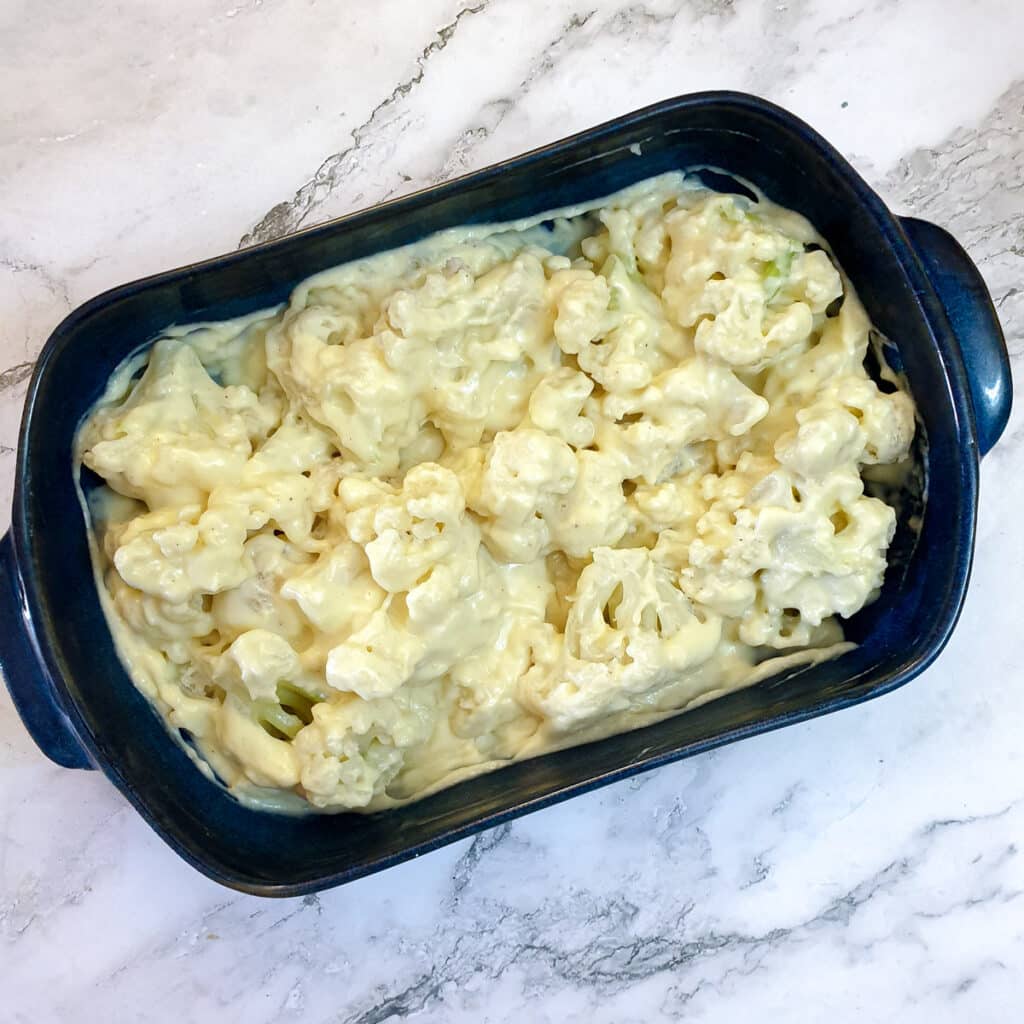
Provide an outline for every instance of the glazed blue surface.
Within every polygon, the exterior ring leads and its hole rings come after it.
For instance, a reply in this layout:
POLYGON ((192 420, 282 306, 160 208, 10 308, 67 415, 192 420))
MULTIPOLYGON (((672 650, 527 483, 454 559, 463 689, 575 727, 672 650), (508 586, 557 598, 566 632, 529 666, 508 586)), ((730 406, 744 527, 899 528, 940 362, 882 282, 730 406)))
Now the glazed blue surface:
POLYGON ((901 224, 917 253, 946 312, 966 367, 980 455, 984 455, 996 444, 1008 421, 1012 402, 1012 383, 1009 359, 996 312, 981 274, 956 239, 941 227, 915 218, 901 218, 901 224))
MULTIPOLYGON (((926 222, 895 219, 842 157, 801 121, 765 101, 736 93, 704 93, 666 101, 495 167, 267 245, 122 286, 81 306, 54 331, 39 359, 28 395, 19 446, 11 534, 0 543, 0 664, 18 710, 39 747, 60 765, 101 768, 165 840, 196 867, 229 886, 263 894, 292 895, 338 884, 582 791, 721 744, 852 705, 895 688, 919 673, 940 653, 958 617, 970 571, 977 501, 978 457, 996 442, 1009 414, 1011 387, 1005 345, 984 284, 963 249, 944 231, 926 222), (84 525, 72 477, 72 442, 77 425, 123 357, 169 324, 236 316, 283 301, 296 283, 319 270, 461 224, 508 220, 598 197, 665 170, 720 167, 758 185, 772 200, 805 214, 828 240, 879 329, 898 344, 898 358, 918 405, 922 426, 916 451, 928 482, 919 538, 902 521, 893 545, 893 563, 880 599, 849 622, 847 633, 861 645, 839 659, 778 677, 643 730, 513 765, 386 815, 285 817, 246 809, 198 772, 121 668, 95 592, 84 525)), ((731 188, 720 175, 706 183, 731 188)))

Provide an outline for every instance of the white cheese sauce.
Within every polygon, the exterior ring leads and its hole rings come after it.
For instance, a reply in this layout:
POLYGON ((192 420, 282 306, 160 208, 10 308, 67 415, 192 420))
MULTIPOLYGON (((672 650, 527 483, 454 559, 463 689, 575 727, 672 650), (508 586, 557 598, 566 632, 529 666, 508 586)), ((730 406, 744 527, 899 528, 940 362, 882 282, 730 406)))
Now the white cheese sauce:
POLYGON ((863 368, 872 325, 809 222, 768 202, 715 193, 670 173, 588 205, 516 223, 445 231, 419 243, 328 270, 301 283, 284 306, 230 322, 172 328, 121 366, 79 430, 75 458, 105 480, 87 504, 98 589, 118 650, 132 680, 236 796, 256 806, 373 811, 403 803, 504 763, 652 723, 796 665, 845 651, 840 623, 878 595, 895 526, 893 507, 864 493, 864 467, 903 465, 914 434, 914 405, 904 390, 882 393, 863 368))

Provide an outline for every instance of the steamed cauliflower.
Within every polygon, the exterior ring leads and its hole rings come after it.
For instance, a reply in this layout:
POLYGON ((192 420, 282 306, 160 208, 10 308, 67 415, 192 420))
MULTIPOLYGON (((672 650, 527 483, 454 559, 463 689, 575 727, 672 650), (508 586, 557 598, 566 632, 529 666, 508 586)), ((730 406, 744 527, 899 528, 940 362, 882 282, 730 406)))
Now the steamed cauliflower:
POLYGON ((872 330, 866 311, 807 222, 770 204, 709 192, 675 174, 653 179, 568 218, 442 233, 412 246, 325 271, 297 286, 286 306, 244 320, 174 329, 122 368, 78 433, 78 456, 108 487, 92 500, 104 605, 126 668, 172 729, 193 740, 221 781, 242 798, 331 811, 375 811, 421 796, 459 777, 675 711, 752 682, 754 668, 782 652, 808 657, 841 640, 840 622, 872 600, 883 583, 897 513, 865 490, 861 468, 905 461, 915 432, 914 404, 904 391, 871 380, 863 368, 872 330))
POLYGON ((550 649, 547 656, 524 675, 520 689, 525 703, 547 719, 556 731, 563 732, 602 715, 627 710, 651 691, 712 657, 721 636, 721 619, 695 610, 665 567, 655 562, 645 548, 621 549, 598 548, 579 578, 575 598, 562 636, 550 649))

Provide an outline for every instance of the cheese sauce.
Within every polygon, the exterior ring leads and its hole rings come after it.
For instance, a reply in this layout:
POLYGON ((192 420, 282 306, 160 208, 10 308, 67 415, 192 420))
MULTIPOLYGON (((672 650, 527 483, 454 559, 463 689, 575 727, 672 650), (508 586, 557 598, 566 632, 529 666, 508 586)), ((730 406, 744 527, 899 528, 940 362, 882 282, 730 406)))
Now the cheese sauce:
POLYGON ((864 369, 871 322, 809 222, 774 205, 710 191, 670 173, 579 209, 545 214, 529 222, 446 231, 422 242, 326 271, 300 284, 285 306, 237 321, 173 328, 121 367, 79 430, 76 459, 106 481, 88 502, 97 583, 117 647, 129 673, 174 731, 187 730, 210 767, 239 798, 263 807, 374 811, 399 804, 500 764, 650 723, 795 665, 846 650, 839 623, 878 595, 895 526, 893 507, 864 493, 862 469, 905 461, 914 431, 914 404, 903 390, 883 394, 864 369))

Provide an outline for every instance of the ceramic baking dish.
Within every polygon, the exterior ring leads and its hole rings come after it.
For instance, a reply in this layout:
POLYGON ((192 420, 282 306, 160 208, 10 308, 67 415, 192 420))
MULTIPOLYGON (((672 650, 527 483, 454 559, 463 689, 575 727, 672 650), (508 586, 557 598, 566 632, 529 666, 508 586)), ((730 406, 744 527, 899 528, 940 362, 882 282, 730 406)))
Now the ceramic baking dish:
MULTIPOLYGON (((266 895, 294 895, 340 884, 581 792, 731 741, 838 710, 890 691, 920 673, 941 651, 957 619, 968 583, 974 538, 979 458, 996 442, 1009 416, 1011 384, 1006 348, 985 285, 965 252, 945 231, 926 222, 894 217, 846 161, 808 126, 777 106, 747 95, 716 92, 668 100, 482 171, 276 241, 118 287, 86 303, 60 323, 41 352, 28 392, 17 455, 12 527, 0 544, 0 666, 23 722, 43 752, 64 767, 101 769, 165 841, 199 870, 233 888, 266 895), (921 414, 917 453, 926 483, 926 500, 918 494, 919 536, 902 515, 883 594, 847 625, 859 648, 836 660, 776 678, 642 730, 509 766, 398 810, 371 816, 284 816, 247 809, 197 770, 126 675, 118 659, 95 592, 83 519, 72 477, 72 441, 77 425, 124 356, 169 324, 233 317, 282 302, 296 283, 321 269, 416 240, 442 228, 476 222, 506 221, 589 200, 667 170, 713 167, 753 183, 772 199, 807 216, 831 244, 878 328, 898 345, 888 356, 905 374, 921 414)), ((703 173, 711 186, 740 187, 721 174, 703 173)))

